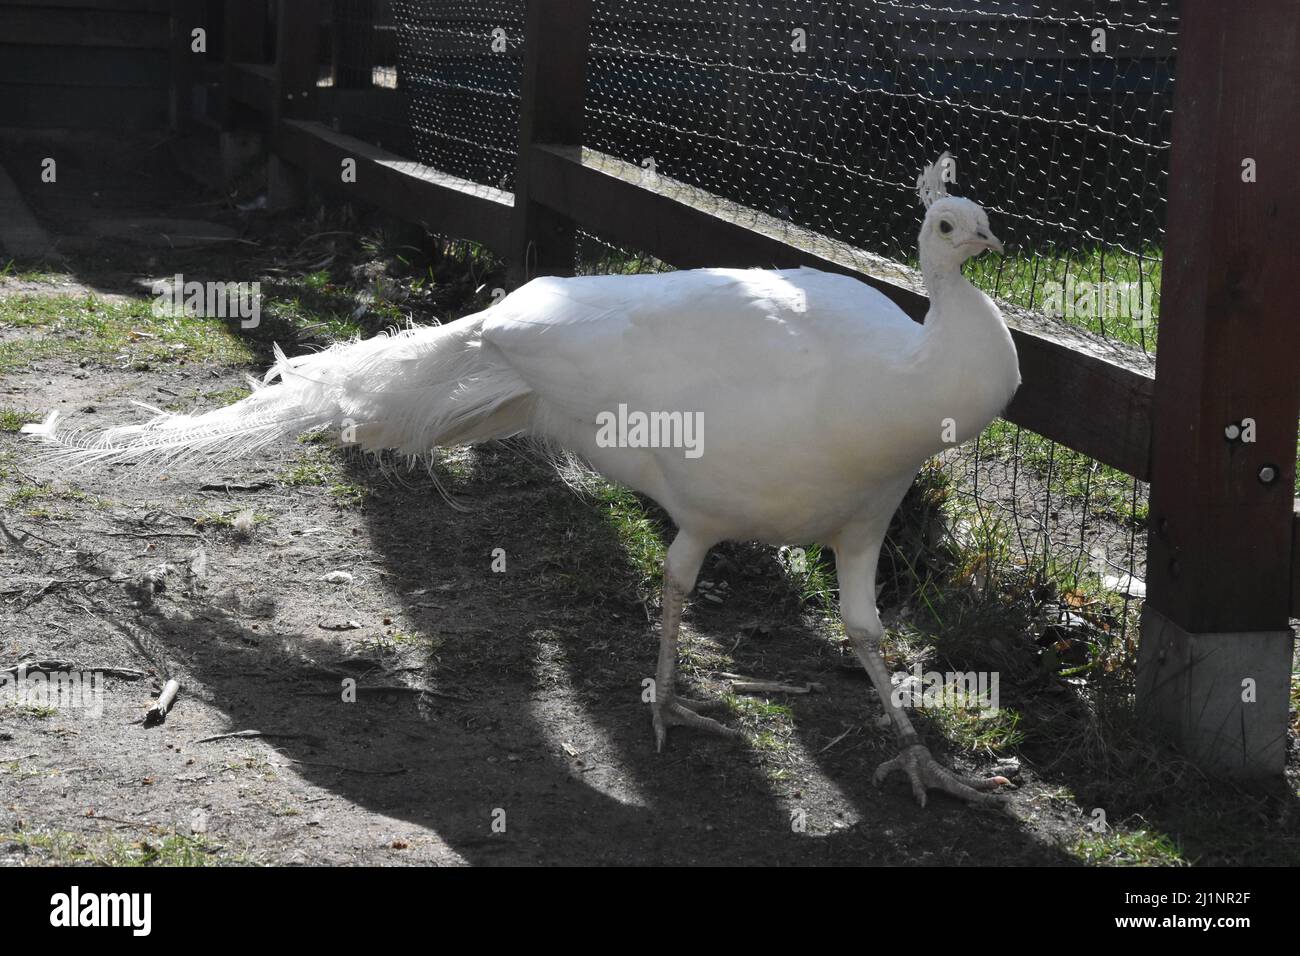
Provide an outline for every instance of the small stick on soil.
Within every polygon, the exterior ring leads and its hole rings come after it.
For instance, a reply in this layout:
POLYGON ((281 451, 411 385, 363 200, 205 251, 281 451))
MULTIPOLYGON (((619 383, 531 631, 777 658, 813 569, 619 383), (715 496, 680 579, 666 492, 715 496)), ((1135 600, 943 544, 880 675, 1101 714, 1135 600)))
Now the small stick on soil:
POLYGON ((816 752, 819 755, 828 750, 854 731, 861 728, 856 727, 850 727, 833 739, 827 744, 816 752))
POLYGON ((804 695, 824 689, 821 684, 809 683, 794 685, 768 681, 749 680, 747 681, 732 681, 732 689, 733 693, 752 693, 756 694, 771 693, 778 693, 804 695))
POLYGON ((78 662, 62 659, 46 659, 33 661, 22 661, 17 664, 0 669, 0 674, 16 676, 19 668, 25 668, 28 673, 37 672, 73 671, 96 672, 109 676, 130 680, 136 680, 147 676, 145 672, 133 669, 92 665, 84 665, 78 662))
POLYGON ((168 713, 172 706, 181 686, 175 679, 170 679, 166 683, 158 699, 147 708, 144 721, 146 726, 164 722, 168 713))
POLYGON ((214 735, 192 741, 192 744, 199 744, 226 739, 238 738, 242 739, 255 738, 302 739, 311 735, 283 733, 264 732, 253 729, 214 735))
POLYGON ((171 537, 188 538, 201 538, 202 534, 188 532, 149 531, 151 532, 101 532, 106 536, 118 536, 140 538, 171 537))

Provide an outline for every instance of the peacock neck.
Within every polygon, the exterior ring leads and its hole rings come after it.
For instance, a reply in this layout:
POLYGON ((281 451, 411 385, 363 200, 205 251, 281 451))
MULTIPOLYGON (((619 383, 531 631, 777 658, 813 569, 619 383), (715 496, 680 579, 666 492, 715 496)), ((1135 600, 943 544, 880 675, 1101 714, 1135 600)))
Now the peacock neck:
POLYGON ((1019 383, 1018 361, 1013 341, 999 310, 986 295, 969 282, 957 266, 928 268, 923 261, 923 275, 930 300, 919 361, 932 385, 931 397, 944 418, 951 416, 959 423, 959 442, 980 432, 1006 405, 1019 383))
POLYGON ((930 303, 925 322, 926 337, 932 344, 949 343, 959 347, 988 336, 991 320, 1000 326, 1002 321, 985 296, 966 279, 958 266, 945 264, 929 266, 923 260, 922 273, 930 303))

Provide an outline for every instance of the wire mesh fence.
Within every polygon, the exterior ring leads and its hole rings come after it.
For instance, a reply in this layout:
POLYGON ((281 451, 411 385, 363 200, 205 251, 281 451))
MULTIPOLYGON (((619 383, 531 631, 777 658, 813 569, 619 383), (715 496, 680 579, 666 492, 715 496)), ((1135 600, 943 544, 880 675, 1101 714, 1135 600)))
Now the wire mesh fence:
MULTIPOLYGON (((1176 3, 1165 0, 662 0, 595 0, 587 73, 585 145, 641 167, 661 188, 691 188, 747 206, 769 226, 813 230, 853 249, 914 265, 921 212, 915 193, 916 172, 946 149, 956 157, 954 192, 980 201, 1008 246, 1008 255, 972 262, 969 277, 993 296, 1150 351, 1155 342, 1178 26, 1176 3)), ((1061 584, 1064 594, 1101 587, 1116 599, 1114 625, 1125 632, 1144 573, 1142 532, 1147 490, 1143 484, 1028 431, 998 421, 977 443, 943 457, 955 490, 959 533, 988 542, 990 561, 1061 584)), ((400 0, 394 3, 403 85, 411 92, 411 119, 419 160, 470 180, 507 189, 513 185, 524 6, 522 0, 400 0)), ((652 259, 586 235, 579 251, 579 271, 663 268, 652 259)))
POLYGON ((393 7, 397 28, 400 84, 409 97, 411 127, 416 155, 425 164, 479 184, 505 189, 513 188, 518 132, 524 13, 524 0, 394 0, 393 7))

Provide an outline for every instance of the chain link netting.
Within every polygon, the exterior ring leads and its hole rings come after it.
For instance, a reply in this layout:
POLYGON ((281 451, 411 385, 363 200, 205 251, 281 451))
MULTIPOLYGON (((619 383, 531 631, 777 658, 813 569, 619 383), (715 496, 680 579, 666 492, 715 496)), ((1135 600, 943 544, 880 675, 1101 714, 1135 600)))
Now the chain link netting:
POLYGON ((480 184, 508 190, 513 188, 518 136, 524 14, 524 0, 393 0, 399 56, 399 84, 408 96, 414 151, 422 163, 480 184))

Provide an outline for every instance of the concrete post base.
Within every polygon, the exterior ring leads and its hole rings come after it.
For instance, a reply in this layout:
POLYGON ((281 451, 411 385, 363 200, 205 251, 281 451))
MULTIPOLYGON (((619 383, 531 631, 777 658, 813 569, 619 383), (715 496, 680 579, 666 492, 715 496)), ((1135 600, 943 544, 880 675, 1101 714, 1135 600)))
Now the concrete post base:
POLYGON ((1143 610, 1138 665, 1137 707, 1139 718, 1151 732, 1176 745, 1195 762, 1212 772, 1254 782, 1283 775, 1288 743, 1289 694, 1295 634, 1290 630, 1243 633, 1189 633, 1148 606, 1143 610))

